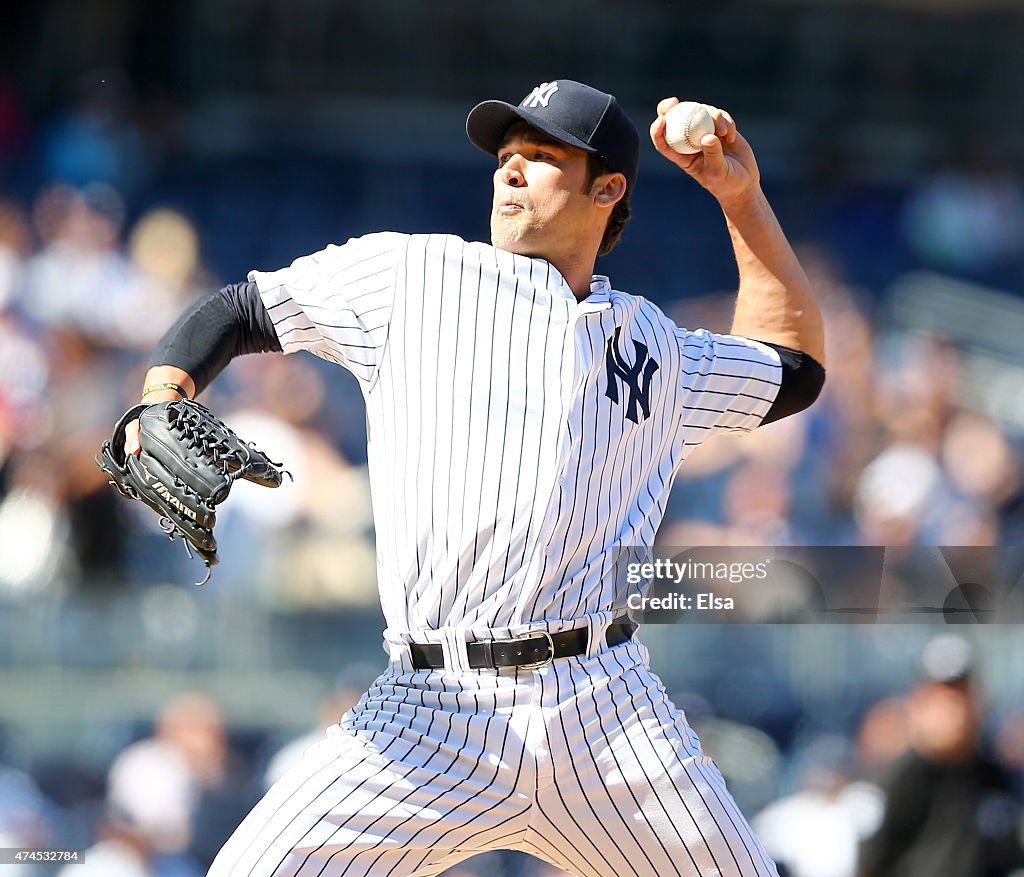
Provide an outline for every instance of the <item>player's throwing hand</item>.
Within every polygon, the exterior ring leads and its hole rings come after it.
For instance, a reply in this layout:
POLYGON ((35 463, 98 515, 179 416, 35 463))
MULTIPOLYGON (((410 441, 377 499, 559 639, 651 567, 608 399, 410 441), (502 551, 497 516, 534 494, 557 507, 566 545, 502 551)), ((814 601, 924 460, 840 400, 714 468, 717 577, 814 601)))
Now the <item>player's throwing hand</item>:
POLYGON ((728 112, 707 104, 707 108, 715 123, 715 133, 700 138, 701 152, 684 155, 672 149, 665 137, 665 115, 680 101, 675 96, 661 100, 657 107, 657 117, 650 126, 651 139, 657 151, 693 178, 723 203, 733 201, 759 185, 760 173, 750 145, 739 132, 735 122, 728 112))

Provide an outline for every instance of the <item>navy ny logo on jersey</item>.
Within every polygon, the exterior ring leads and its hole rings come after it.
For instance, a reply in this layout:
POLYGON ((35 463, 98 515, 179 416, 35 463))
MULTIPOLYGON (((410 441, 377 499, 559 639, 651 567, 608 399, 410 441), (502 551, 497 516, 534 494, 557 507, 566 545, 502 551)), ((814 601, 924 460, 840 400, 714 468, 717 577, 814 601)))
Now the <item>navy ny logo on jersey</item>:
POLYGON ((639 405, 644 420, 650 416, 650 389, 652 376, 660 368, 659 363, 651 358, 647 346, 639 341, 632 341, 636 361, 631 365, 619 354, 618 345, 621 327, 616 327, 614 334, 608 341, 606 356, 608 383, 605 395, 614 403, 620 404, 618 380, 621 380, 629 396, 624 416, 635 423, 640 424, 637 410, 639 405))

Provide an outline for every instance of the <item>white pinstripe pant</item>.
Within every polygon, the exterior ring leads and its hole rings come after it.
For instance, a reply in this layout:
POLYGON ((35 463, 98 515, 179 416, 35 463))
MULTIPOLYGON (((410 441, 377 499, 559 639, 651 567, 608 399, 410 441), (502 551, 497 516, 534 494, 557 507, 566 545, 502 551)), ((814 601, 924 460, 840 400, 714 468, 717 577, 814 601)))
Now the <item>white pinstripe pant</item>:
POLYGON ((649 671, 647 648, 635 641, 608 649, 601 640, 593 655, 561 659, 538 671, 414 671, 406 658, 395 660, 354 709, 273 786, 224 845, 208 877, 429 877, 479 852, 506 847, 525 851, 581 877, 777 877, 777 872, 734 803, 715 764, 702 752, 695 734, 667 698, 659 679, 649 671))

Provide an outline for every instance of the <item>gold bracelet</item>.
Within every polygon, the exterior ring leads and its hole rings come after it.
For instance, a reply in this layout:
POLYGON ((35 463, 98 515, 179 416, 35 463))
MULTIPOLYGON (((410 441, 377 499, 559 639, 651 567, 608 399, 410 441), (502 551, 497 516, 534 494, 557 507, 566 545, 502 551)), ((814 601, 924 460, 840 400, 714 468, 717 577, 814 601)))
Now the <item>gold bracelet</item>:
POLYGON ((172 390, 178 392, 186 401, 189 397, 186 391, 178 384, 171 382, 166 382, 157 384, 146 386, 142 393, 142 398, 152 393, 167 390, 172 390))

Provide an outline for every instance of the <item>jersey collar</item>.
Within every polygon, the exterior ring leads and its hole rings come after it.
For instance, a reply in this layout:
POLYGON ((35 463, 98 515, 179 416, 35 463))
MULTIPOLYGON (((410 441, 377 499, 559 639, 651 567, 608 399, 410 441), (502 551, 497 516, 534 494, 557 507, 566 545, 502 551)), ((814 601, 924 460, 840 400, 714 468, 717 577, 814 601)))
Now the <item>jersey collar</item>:
POLYGON ((590 286, 590 294, 579 305, 586 305, 591 310, 599 310, 611 307, 611 287, 609 277, 602 275, 593 275, 590 286))

